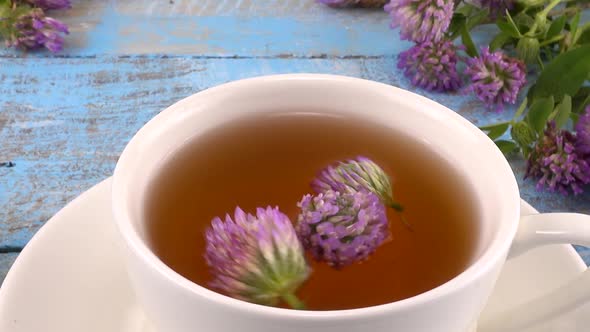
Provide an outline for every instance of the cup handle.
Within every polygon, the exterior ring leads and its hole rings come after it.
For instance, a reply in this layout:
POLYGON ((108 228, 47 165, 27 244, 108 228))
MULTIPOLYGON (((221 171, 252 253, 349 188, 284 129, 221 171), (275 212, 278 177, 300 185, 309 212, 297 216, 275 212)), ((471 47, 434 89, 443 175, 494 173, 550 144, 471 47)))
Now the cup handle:
MULTIPOLYGON (((515 332, 537 323, 547 321, 570 311, 585 303, 590 302, 590 273, 588 269, 573 281, 554 290, 545 295, 532 300, 516 308, 505 311, 478 323, 478 332, 515 332)), ((521 217, 518 231, 509 253, 509 259, 520 255, 533 248, 551 244, 575 244, 590 247, 590 215, 571 213, 547 213, 545 214, 535 214, 521 217)))

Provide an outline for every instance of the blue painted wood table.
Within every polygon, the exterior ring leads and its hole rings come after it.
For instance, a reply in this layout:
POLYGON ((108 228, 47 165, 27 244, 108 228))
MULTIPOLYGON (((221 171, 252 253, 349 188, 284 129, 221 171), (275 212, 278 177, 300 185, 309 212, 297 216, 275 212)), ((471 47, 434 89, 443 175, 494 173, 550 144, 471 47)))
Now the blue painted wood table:
MULTIPOLYGON (((5 162, 0 169, 0 282, 19 252, 31 237, 49 218, 69 201, 93 185, 111 175, 119 154, 134 132, 158 112, 180 99, 201 90, 227 81, 266 74, 301 72, 329 73, 361 77, 416 91, 444 104, 478 125, 511 117, 512 112, 490 113, 470 96, 429 93, 412 87, 396 68, 396 58, 409 44, 399 40, 397 32, 389 30, 387 14, 380 10, 333 10, 317 4, 312 0, 124 0, 116 1, 74 0, 72 9, 61 18, 72 28, 63 53, 56 55, 45 53, 24 54, 6 50, 0 51, 0 162, 5 162)), ((590 214, 590 194, 568 197, 534 191, 534 183, 523 180, 524 162, 516 157, 510 161, 521 185, 522 197, 541 211, 572 211, 590 214)), ((579 248, 580 253, 590 262, 590 252, 579 248)))

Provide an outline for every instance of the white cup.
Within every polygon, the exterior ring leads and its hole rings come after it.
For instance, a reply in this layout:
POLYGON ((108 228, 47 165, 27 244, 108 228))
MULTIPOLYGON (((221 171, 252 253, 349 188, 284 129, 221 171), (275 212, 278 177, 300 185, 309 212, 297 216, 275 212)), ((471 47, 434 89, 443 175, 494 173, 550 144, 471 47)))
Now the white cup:
MULTIPOLYGON (((276 331, 351 332, 355 331, 450 332, 469 331, 483 309, 509 253, 518 254, 535 246, 552 243, 572 243, 590 245, 590 216, 569 214, 567 223, 560 222, 562 214, 547 214, 520 218, 520 199, 516 179, 507 161, 491 140, 472 124, 454 112, 431 100, 388 85, 360 79, 327 75, 295 74, 253 78, 226 84, 200 92, 177 103, 162 112, 144 126, 127 145, 115 169, 113 187, 113 206, 115 219, 126 246, 126 265, 138 299, 160 332, 267 332, 276 331), (147 240, 144 213, 145 198, 149 180, 161 165, 164 159, 186 141, 247 114, 301 110, 309 109, 359 116, 406 133, 425 143, 458 169, 459 173, 472 188, 480 225, 480 239, 473 262, 455 278, 433 289, 413 297, 387 304, 359 309, 327 311, 302 311, 262 306, 241 301, 216 293, 190 281, 168 267, 150 249, 147 240)), ((486 331, 515 331, 530 323, 561 312, 587 300, 590 288, 580 289, 588 274, 575 285, 568 285, 565 290, 576 294, 556 292, 537 302, 538 308, 521 309, 479 327, 486 331)))

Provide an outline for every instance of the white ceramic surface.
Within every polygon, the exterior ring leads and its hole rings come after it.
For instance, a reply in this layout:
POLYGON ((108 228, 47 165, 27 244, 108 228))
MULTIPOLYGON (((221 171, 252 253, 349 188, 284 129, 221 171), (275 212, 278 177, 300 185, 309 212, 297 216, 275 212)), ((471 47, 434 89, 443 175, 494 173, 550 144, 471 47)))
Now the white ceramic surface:
MULTIPOLYGON (((169 332, 192 332, 195 326, 221 332, 271 332, 279 329, 283 332, 355 332, 359 331, 386 332, 393 328, 406 332, 466 332, 483 309, 513 243, 513 254, 519 254, 535 246, 550 243, 573 243, 590 246, 590 216, 559 214, 520 218, 519 192, 513 173, 505 158, 492 141, 474 125, 451 110, 427 98, 384 84, 350 77, 310 74, 293 74, 261 77, 228 83, 200 92, 173 105, 148 122, 133 138, 123 152, 116 166, 113 179, 113 212, 117 227, 126 245, 127 269, 140 303, 159 329, 169 332), (284 116, 298 110, 332 116, 357 116, 407 134, 427 145, 454 166, 471 191, 472 204, 477 207, 480 235, 474 261, 458 276, 440 286, 414 297, 378 306, 349 310, 327 311, 301 311, 255 305, 218 294, 191 282, 168 267, 148 249, 143 215, 145 198, 150 179, 164 163, 166 158, 187 141, 223 124, 252 114, 272 112, 273 116, 284 116), (196 313, 193 308, 205 308, 196 313)), ((504 331, 519 331, 529 324, 576 307, 588 301, 586 278, 590 281, 590 273, 585 273, 581 280, 537 303, 535 312, 526 308, 502 313, 489 324, 504 331)))
MULTIPOLYGON (((83 194, 54 216, 35 236, 19 256, 0 290, 0 332, 156 332, 141 309, 135 298, 125 271, 118 235, 115 229, 110 210, 110 196, 111 180, 106 180, 83 194)), ((492 315, 496 312, 522 304, 577 277, 586 267, 573 249, 567 245, 554 245, 533 250, 507 263, 504 268, 483 317, 492 315)), ((524 330, 521 332, 585 332, 590 324, 590 305, 584 305, 571 313, 543 325, 524 330)), ((522 202, 522 215, 537 213, 527 204, 522 202)), ((206 332, 197 326, 193 332, 206 332)))

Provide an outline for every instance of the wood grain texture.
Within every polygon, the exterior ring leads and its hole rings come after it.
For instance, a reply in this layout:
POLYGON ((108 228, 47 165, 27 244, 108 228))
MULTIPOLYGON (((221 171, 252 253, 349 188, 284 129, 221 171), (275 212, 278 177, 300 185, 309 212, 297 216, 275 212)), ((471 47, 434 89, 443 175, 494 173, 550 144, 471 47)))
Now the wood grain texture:
MULTIPOLYGON (((268 56, 281 55, 286 56, 335 55, 340 56, 397 54, 410 44, 393 41, 397 34, 390 30, 388 15, 382 10, 335 10, 322 5, 315 4, 313 0, 244 0, 240 1, 200 0, 163 0, 157 1, 143 0, 139 1, 131 0, 109 1, 81 0, 73 2, 73 8, 65 14, 55 13, 56 17, 63 20, 70 26, 71 32, 67 39, 65 51, 61 55, 78 56, 89 56, 103 54, 194 54, 216 56, 268 56)), ((3 51, 4 56, 19 56, 14 51, 3 51)), ((31 56, 49 56, 44 52, 31 54, 31 56)))

